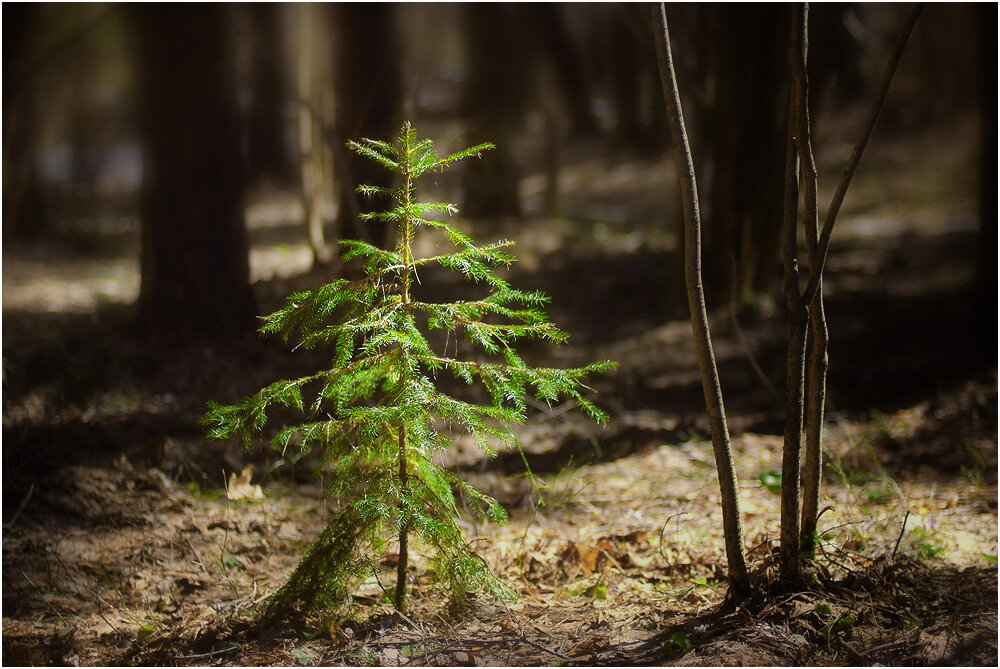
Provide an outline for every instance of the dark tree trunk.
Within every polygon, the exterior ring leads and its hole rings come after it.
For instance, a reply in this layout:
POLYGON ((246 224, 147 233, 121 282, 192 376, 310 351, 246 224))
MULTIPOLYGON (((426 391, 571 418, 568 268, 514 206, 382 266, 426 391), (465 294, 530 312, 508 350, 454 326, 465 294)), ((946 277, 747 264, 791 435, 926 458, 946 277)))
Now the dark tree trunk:
MULTIPOLYGON (((647 8, 640 4, 615 4, 607 17, 609 74, 607 78, 614 121, 614 130, 617 142, 647 154, 657 154, 667 147, 669 136, 666 108, 659 101, 659 74, 656 68, 656 54, 653 36, 649 29, 647 8)), ((696 96, 692 94, 694 86, 685 86, 685 103, 695 109, 694 117, 700 116, 700 111, 694 104, 696 96)), ((693 48, 682 47, 688 66, 695 53, 693 48)), ((685 13, 683 8, 675 7, 672 13, 680 15, 685 13)), ((693 135, 691 124, 687 131, 693 135)))
POLYGON ((621 141, 638 145, 642 138, 642 127, 640 109, 640 72, 644 62, 651 58, 641 58, 640 49, 641 44, 637 38, 633 17, 626 5, 619 5, 612 14, 611 37, 611 52, 612 70, 611 83, 613 107, 615 111, 615 131, 621 141))
POLYGON ((200 8, 162 5, 135 6, 130 13, 136 37, 139 114, 145 155, 142 206, 141 288, 138 303, 138 324, 145 333, 174 339, 210 335, 230 335, 253 329, 256 306, 248 281, 248 246, 243 215, 243 173, 240 156, 237 111, 225 21, 225 7, 210 4, 200 8))
POLYGON ((251 98, 247 121, 247 174, 249 184, 268 178, 283 184, 291 182, 295 173, 285 139, 289 124, 285 111, 287 97, 283 71, 282 7, 271 3, 253 3, 245 6, 252 36, 250 47, 251 60, 250 67, 251 98))
POLYGON ((466 76, 465 107, 471 142, 492 141, 498 148, 480 160, 469 161, 464 167, 463 178, 464 198, 462 210, 469 217, 522 216, 518 190, 519 173, 511 149, 514 134, 523 119, 526 92, 525 73, 521 66, 526 44, 521 40, 524 31, 518 31, 517 8, 510 5, 475 3, 462 6, 468 68, 466 76))
POLYGON ((31 74, 28 70, 31 59, 32 35, 36 35, 38 6, 30 4, 12 4, 5 7, 3 13, 3 229, 3 239, 36 239, 44 234, 46 227, 42 212, 39 177, 34 162, 39 131, 38 117, 40 112, 31 74))
POLYGON ((347 140, 363 138, 390 141, 394 139, 401 125, 402 85, 400 63, 400 42, 396 35, 396 9, 392 4, 346 3, 334 6, 335 28, 337 32, 335 60, 336 137, 335 170, 339 173, 338 184, 341 188, 338 227, 346 237, 361 235, 370 242, 385 247, 393 245, 394 228, 382 222, 358 222, 357 215, 361 212, 386 210, 391 204, 383 198, 359 198, 354 189, 359 185, 389 186, 393 177, 383 167, 341 149, 347 140))
POLYGON ((997 182, 997 107, 996 84, 997 79, 996 4, 977 5, 979 16, 979 32, 982 69, 981 109, 982 137, 980 144, 981 176, 979 197, 980 231, 979 253, 975 288, 977 337, 980 349, 984 356, 984 361, 995 366, 997 362, 998 308, 997 282, 998 278, 998 220, 994 187, 997 182))
POLYGON ((581 66, 581 58, 568 28, 560 5, 552 3, 538 3, 525 6, 533 13, 528 15, 529 22, 533 18, 537 20, 540 43, 551 59, 555 74, 555 83, 559 90, 570 118, 570 129, 574 136, 591 136, 597 133, 597 123, 590 106, 591 100, 588 80, 581 66))
POLYGON ((743 298, 753 292, 767 292, 774 286, 778 275, 778 239, 781 221, 787 100, 787 64, 784 47, 788 30, 787 10, 781 5, 727 6, 718 8, 718 33, 713 44, 717 45, 710 69, 714 81, 713 122, 706 132, 711 141, 710 147, 712 170, 707 212, 706 290, 716 305, 743 298))

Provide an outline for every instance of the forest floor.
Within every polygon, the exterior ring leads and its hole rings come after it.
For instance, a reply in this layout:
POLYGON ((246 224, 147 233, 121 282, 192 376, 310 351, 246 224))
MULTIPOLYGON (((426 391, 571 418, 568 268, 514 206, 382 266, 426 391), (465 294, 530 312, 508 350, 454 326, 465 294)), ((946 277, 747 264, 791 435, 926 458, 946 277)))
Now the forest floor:
MULTIPOLYGON (((395 615, 381 586, 393 580, 391 544, 381 572, 362 584, 349 618, 291 617, 261 622, 251 614, 278 587, 324 524, 326 505, 307 462, 274 468, 272 453, 204 439, 198 421, 207 400, 230 401, 324 361, 260 339, 155 349, 134 341, 126 326, 137 283, 134 228, 66 235, 61 243, 3 250, 3 664, 284 665, 997 665, 997 384, 994 342, 978 341, 972 295, 977 241, 973 131, 959 127, 958 141, 935 135, 875 142, 836 231, 825 287, 832 340, 819 555, 811 587, 722 612, 726 588, 718 486, 683 296, 676 285, 676 236, 664 220, 671 169, 666 158, 581 156, 562 172, 564 215, 472 225, 475 237, 514 236, 520 261, 510 273, 515 286, 545 289, 553 298, 550 316, 573 337, 557 351, 531 350, 527 354, 562 366, 613 358, 620 367, 592 384, 611 420, 600 429, 559 408, 540 408, 516 433, 534 477, 525 474, 521 453, 504 453, 490 462, 459 440, 447 462, 509 510, 505 528, 465 522, 479 554, 520 596, 506 604, 474 595, 464 611, 449 606, 420 550, 412 559, 410 611, 395 615)), ((745 538, 751 569, 762 580, 773 572, 779 507, 773 479, 781 458, 781 407, 769 386, 781 387, 785 325, 772 300, 762 299, 719 311, 712 323, 737 460, 745 538)), ((291 196, 263 196, 251 209, 254 278, 262 311, 276 307, 292 289, 315 285, 291 196)), ((843 160, 844 146, 832 142, 823 164, 843 160)), ((541 181, 530 175, 523 183, 529 205, 541 181)))

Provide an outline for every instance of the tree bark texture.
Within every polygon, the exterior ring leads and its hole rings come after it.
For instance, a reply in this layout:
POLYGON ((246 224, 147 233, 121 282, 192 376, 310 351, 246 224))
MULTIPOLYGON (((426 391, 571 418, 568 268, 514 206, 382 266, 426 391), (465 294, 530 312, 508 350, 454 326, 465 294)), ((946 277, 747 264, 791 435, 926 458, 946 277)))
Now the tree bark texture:
POLYGON ((224 7, 213 5, 195 9, 187 6, 145 5, 129 9, 136 36, 140 119, 145 158, 142 195, 141 282, 138 304, 138 325, 148 334, 178 338, 218 334, 227 335, 253 330, 256 306, 249 284, 248 242, 244 222, 244 180, 239 148, 238 119, 224 7))
MULTIPOLYGON (((395 138, 401 124, 403 94, 400 64, 401 43, 397 37, 396 9, 391 3, 344 3, 333 6, 336 33, 335 66, 336 134, 341 142, 366 138, 389 141, 395 138)), ((360 212, 383 211, 391 207, 391 203, 383 197, 358 197, 354 190, 362 184, 391 187, 393 176, 381 166, 346 151, 337 151, 335 169, 341 172, 338 181, 341 185, 338 228, 346 236, 360 229, 368 242, 390 249, 394 242, 395 229, 386 223, 370 221, 359 224, 357 218, 360 212)))
POLYGON ((652 8, 654 25, 659 25, 656 42, 661 81, 675 153, 675 160, 681 181, 681 193, 684 211, 684 236, 685 274, 692 329, 697 351, 720 485, 724 529, 731 593, 737 599, 749 594, 750 586, 744 551, 737 482, 721 389, 712 344, 701 273, 701 237, 699 205, 694 167, 684 125, 683 113, 673 65, 665 5, 652 8))

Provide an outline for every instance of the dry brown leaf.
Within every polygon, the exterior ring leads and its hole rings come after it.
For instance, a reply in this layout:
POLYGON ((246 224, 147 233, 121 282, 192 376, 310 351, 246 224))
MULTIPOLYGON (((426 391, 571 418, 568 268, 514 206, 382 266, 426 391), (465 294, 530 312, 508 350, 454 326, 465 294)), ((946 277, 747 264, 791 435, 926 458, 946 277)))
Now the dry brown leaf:
POLYGON ((248 464, 238 476, 233 472, 229 476, 227 486, 227 496, 231 501, 242 500, 259 500, 266 499, 260 485, 251 484, 253 468, 253 464, 248 464))

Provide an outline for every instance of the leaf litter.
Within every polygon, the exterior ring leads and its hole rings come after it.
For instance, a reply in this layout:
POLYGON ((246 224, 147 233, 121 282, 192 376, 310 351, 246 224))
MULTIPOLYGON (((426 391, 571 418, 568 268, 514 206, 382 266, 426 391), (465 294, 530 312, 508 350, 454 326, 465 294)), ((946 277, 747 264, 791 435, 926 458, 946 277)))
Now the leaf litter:
MULTIPOLYGON (((996 654, 996 505, 975 506, 976 498, 996 499, 996 486, 894 480, 892 498, 873 501, 848 482, 827 479, 816 587, 723 615, 716 611, 725 593, 725 566, 717 488, 709 443, 692 440, 679 444, 661 444, 625 458, 537 478, 505 527, 472 526, 478 553, 521 595, 516 603, 504 605, 474 595, 468 611, 448 611, 434 584, 426 554, 416 559, 411 616, 393 614, 376 579, 362 587, 352 620, 288 619, 261 623, 250 614, 279 586, 312 536, 322 530, 324 513, 319 485, 252 484, 252 468, 232 473, 221 495, 173 480, 158 469, 139 470, 123 459, 110 469, 70 467, 53 476, 16 529, 4 537, 4 653, 9 662, 28 664, 285 664, 468 665, 702 663, 814 664, 841 663, 985 663, 996 654)), ((752 569, 762 569, 771 559, 777 536, 776 496, 752 476, 780 457, 780 438, 749 434, 735 439, 752 569)), ((486 492, 526 482, 485 470, 474 476, 486 492)))
MULTIPOLYGON (((556 353, 559 364, 574 364, 559 357, 613 358, 621 363, 620 373, 594 386, 612 415, 607 430, 592 430, 568 413, 542 408, 517 434, 525 453, 503 453, 493 463, 459 442, 448 455, 466 478, 504 504, 512 522, 502 529, 466 519, 464 526, 478 553, 521 597, 511 605, 473 595, 467 610, 450 610, 434 583, 426 555, 415 555, 410 613, 406 618, 392 612, 383 587, 392 575, 391 555, 361 588, 351 619, 327 620, 310 614, 261 619, 252 614, 281 584, 325 521, 322 484, 300 474, 272 475, 260 456, 237 457, 208 447, 188 429, 202 409, 200 397, 218 396, 229 385, 252 386, 289 361, 276 352, 238 343, 227 354, 160 352, 154 364, 114 338, 67 340, 78 358, 93 354, 107 369, 80 369, 81 378, 99 372, 109 389, 91 399, 90 406, 74 397, 71 387, 38 385, 19 395, 18 378, 63 346, 34 338, 36 327, 19 334, 17 321, 4 316, 4 442, 20 430, 36 441, 34 458, 58 451, 47 443, 126 454, 119 460, 91 462, 86 457, 39 477, 4 509, 14 508, 3 532, 3 651, 5 664, 151 665, 730 665, 929 664, 997 665, 996 371, 973 370, 955 352, 875 349, 896 356, 872 365, 872 345, 890 331, 920 331, 922 342, 956 327, 947 306, 958 301, 933 302, 940 313, 915 325, 909 313, 862 299, 873 288, 859 266, 880 268, 894 287, 926 292, 930 286, 965 286, 970 270, 960 262, 968 248, 941 233, 927 214, 907 217, 907 247, 898 236, 868 237, 835 250, 829 276, 831 315, 837 316, 838 298, 849 305, 830 326, 838 348, 831 367, 831 397, 819 549, 813 582, 807 589, 733 610, 719 610, 726 592, 721 513, 688 326, 683 320, 620 319, 593 304, 625 307, 621 281, 638 282, 645 289, 650 268, 633 259, 629 265, 640 275, 593 274, 593 293, 581 296, 579 259, 612 267, 609 238, 655 251, 670 244, 656 226, 627 225, 629 240, 620 239, 614 221, 560 220, 561 226, 535 226, 529 232, 540 238, 523 249, 522 278, 553 293, 556 322, 567 322, 577 344, 556 353), (128 365, 165 369, 153 392, 131 384, 128 365), (935 263, 887 262, 908 249, 918 256, 933 247, 935 263), (918 387, 925 392, 911 401, 883 399, 887 390, 918 387), (557 239, 542 238, 565 229, 580 247, 568 254, 557 239)), ((765 582, 775 563, 778 499, 764 475, 780 467, 780 438, 766 433, 776 413, 745 366, 745 353, 725 324, 715 331, 724 389, 730 402, 749 564, 765 582)), ((781 341, 781 322, 749 311, 739 314, 763 369, 770 374, 783 352, 767 342, 781 341)), ((663 164, 623 164, 614 168, 624 182, 665 181, 663 164)), ((584 201, 593 178, 571 180, 566 200, 584 201)), ((32 460, 5 443, 5 485, 10 464, 32 460)), ((649 212, 664 210, 652 192, 636 195, 649 212)), ((52 332, 73 330, 70 316, 49 319, 52 332)), ((257 286, 280 298, 289 282, 257 286)), ((8 265, 4 256, 5 312, 8 305, 8 265)))

